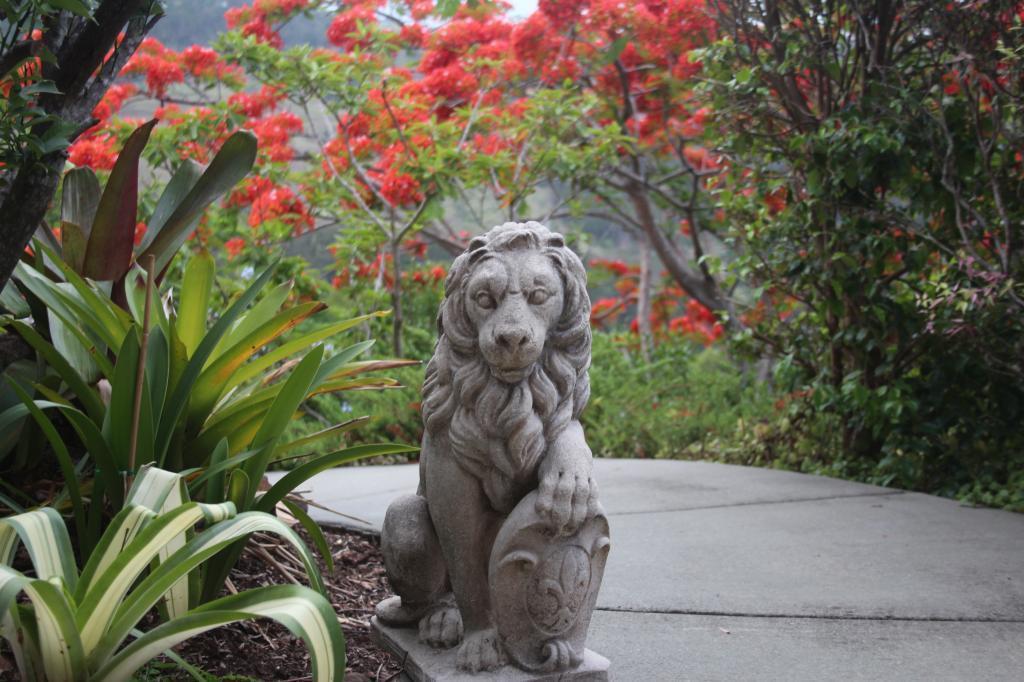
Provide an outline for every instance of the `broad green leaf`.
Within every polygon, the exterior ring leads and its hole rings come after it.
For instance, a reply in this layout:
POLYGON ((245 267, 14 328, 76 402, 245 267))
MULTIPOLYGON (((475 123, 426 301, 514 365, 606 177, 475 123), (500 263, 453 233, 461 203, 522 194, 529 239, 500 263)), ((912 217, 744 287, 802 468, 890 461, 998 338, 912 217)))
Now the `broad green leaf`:
POLYGON ((69 258, 65 250, 65 261, 81 274, 85 253, 84 248, 88 241, 101 195, 100 183, 92 169, 87 167, 73 169, 66 174, 63 182, 61 212, 62 234, 61 244, 67 248, 67 226, 72 225, 76 230, 75 239, 81 239, 81 244, 75 244, 75 259, 69 258))
POLYGON ((246 496, 249 486, 249 479, 244 470, 240 469, 232 469, 228 479, 227 497, 229 501, 233 502, 237 507, 241 508, 246 502, 246 496))
POLYGON ((94 422, 99 422, 103 419, 106 409, 95 390, 89 386, 81 375, 75 370, 55 347, 47 342, 30 326, 18 321, 13 321, 9 323, 33 349, 40 353, 61 379, 77 396, 85 411, 94 422))
POLYGON ((112 381, 110 402, 103 424, 103 431, 115 459, 122 470, 128 471, 133 467, 153 461, 152 445, 154 441, 153 414, 149 389, 144 376, 141 393, 135 463, 129 462, 131 446, 131 426, 134 416, 137 376, 140 358, 140 341, 137 328, 128 332, 119 352, 112 381))
POLYGON ((152 119, 135 130, 128 139, 118 156, 97 206, 94 222, 88 239, 82 271, 84 276, 97 280, 117 281, 127 273, 132 261, 135 228, 137 223, 138 183, 139 159, 158 120, 152 119))
MULTIPOLYGON (((125 298, 131 315, 140 328, 144 325, 145 314, 147 272, 137 264, 133 264, 123 281, 125 298)), ((158 289, 154 283, 150 298, 150 330, 158 328, 167 333, 169 322, 161 302, 158 289)))
POLYGON ((190 421, 197 425, 203 423, 225 391, 229 381, 236 371, 250 358, 275 339, 292 329, 303 321, 326 308, 324 304, 317 302, 310 302, 290 308, 271 318, 226 350, 205 369, 195 383, 189 407, 190 421))
POLYGON ((74 321, 87 328, 109 347, 116 348, 126 330, 126 326, 119 323, 116 317, 111 317, 101 311, 95 310, 77 298, 70 297, 54 283, 33 268, 19 262, 15 267, 15 277, 49 309, 60 315, 65 322, 74 321))
POLYGON ((158 200, 147 226, 147 231, 143 237, 138 250, 140 254, 147 249, 157 234, 162 230, 168 219, 195 186, 203 172, 201 165, 190 159, 186 159, 175 171, 158 200))
POLYGON ((212 351, 234 321, 255 297, 270 278, 274 270, 272 265, 254 281, 250 286, 227 310, 205 336, 194 354, 187 363, 178 380, 162 414, 157 435, 155 452, 157 461, 162 462, 170 444, 170 440, 179 419, 184 413, 194 384, 212 351))
POLYGON ((243 338, 277 313, 293 288, 293 281, 289 280, 273 288, 248 311, 240 317, 230 330, 220 341, 210 358, 210 362, 216 360, 225 350, 234 346, 243 338))
POLYGON ((321 456, 292 470, 274 484, 271 489, 262 495, 256 504, 255 508, 262 511, 272 511, 278 502, 315 474, 346 463, 370 457, 389 454, 403 454, 417 452, 420 448, 397 444, 369 444, 351 447, 321 456))
POLYGON ((9 280, 0 292, 0 308, 7 311, 16 318, 20 318, 27 317, 31 312, 29 305, 12 281, 9 280))
MULTIPOLYGON (((337 335, 371 318, 386 316, 385 312, 376 312, 327 326, 317 330, 289 340, 248 363, 233 376, 228 385, 228 390, 253 378, 276 363, 287 358, 300 351, 308 348, 319 342, 337 335)), ((373 345, 373 340, 354 345, 340 352, 348 352, 353 348, 362 348, 357 351, 351 351, 354 357, 373 345)))
POLYGON ((192 226, 209 204, 222 195, 243 179, 252 167, 256 157, 257 143, 255 136, 247 131, 239 131, 230 136, 203 174, 156 233, 152 242, 139 256, 140 261, 150 254, 155 255, 158 273, 163 271, 189 235, 192 226))
MULTIPOLYGON (((115 342, 121 338, 131 323, 131 319, 129 315, 111 300, 111 291, 109 283, 106 290, 100 291, 97 287, 105 283, 90 283, 60 259, 55 259, 55 267, 60 270, 66 281, 73 286, 78 298, 68 297, 68 301, 77 302, 82 309, 91 314, 108 329, 115 342)), ((55 257, 52 251, 41 246, 43 253, 49 256, 55 257)))
POLYGON ((256 487, 261 479, 278 440, 297 409, 306 398, 323 358, 323 347, 316 347, 306 355, 296 368, 292 371, 263 420, 262 425, 253 440, 254 447, 265 450, 260 455, 248 461, 243 467, 250 479, 250 487, 247 501, 252 501, 256 492, 256 487))
POLYGON ((83 267, 86 246, 87 244, 86 238, 79 226, 73 223, 67 222, 61 223, 61 255, 65 262, 77 271, 81 271, 83 267))
POLYGON ((153 414, 157 415, 161 414, 166 397, 170 376, 170 366, 171 362, 169 345, 163 329, 158 327, 152 331, 148 340, 148 349, 146 359, 146 377, 150 391, 153 414))
MULTIPOLYGON (((190 453, 203 453, 210 452, 220 441, 225 440, 229 443, 229 454, 236 454, 247 448, 252 442, 262 422, 264 415, 272 403, 273 395, 264 400, 253 403, 246 410, 233 413, 230 418, 223 420, 203 431, 189 446, 190 453)), ((201 461, 195 463, 201 466, 201 461)))
POLYGON ((189 356, 194 353, 206 331, 208 307, 213 285, 215 272, 215 262, 213 256, 204 249, 192 256, 186 266, 180 296, 180 301, 176 323, 178 335, 184 345, 189 356))
POLYGON ((100 368, 94 358, 95 352, 95 345, 85 346, 79 338, 78 330, 68 326, 63 321, 54 311, 50 310, 48 314, 48 324, 53 345, 56 351, 75 369, 77 374, 88 384, 95 384, 101 376, 100 368))

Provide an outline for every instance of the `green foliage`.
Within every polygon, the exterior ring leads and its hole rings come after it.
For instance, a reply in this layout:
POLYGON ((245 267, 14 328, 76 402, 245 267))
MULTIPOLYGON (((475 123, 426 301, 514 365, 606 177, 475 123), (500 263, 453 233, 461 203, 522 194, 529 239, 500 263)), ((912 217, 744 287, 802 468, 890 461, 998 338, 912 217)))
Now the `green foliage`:
POLYGON ((1016 246, 1024 210, 1021 165, 1006 162, 1020 148, 1021 74, 1024 58, 1018 46, 1022 22, 1000 2, 985 8, 910 0, 881 6, 841 3, 808 9, 801 3, 782 2, 773 17, 744 2, 722 2, 718 16, 726 37, 701 55, 708 73, 705 88, 715 111, 714 141, 732 162, 728 173, 715 181, 716 195, 734 226, 729 241, 738 254, 731 281, 752 284, 757 296, 743 317, 749 327, 736 339, 738 350, 750 357, 776 360, 778 386, 795 400, 787 420, 764 430, 765 441, 748 457, 890 485, 951 495, 971 490, 987 480, 1010 486, 1021 464, 1019 424, 1024 417, 1020 281, 1022 261, 1016 246), (864 26, 899 26, 881 38, 864 39, 864 26))
POLYGON ((675 458, 714 457, 716 449, 738 437, 750 423, 770 413, 771 407, 765 388, 757 385, 720 349, 700 347, 685 341, 667 341, 655 348, 650 364, 645 363, 636 347, 609 334, 595 333, 591 371, 591 400, 582 417, 588 443, 596 456, 609 457, 675 458))
POLYGON ((75 566, 70 538, 60 515, 50 507, 0 519, 0 635, 12 647, 22 680, 125 680, 154 656, 193 636, 228 623, 269 617, 280 622, 308 645, 315 680, 342 680, 345 666, 344 637, 329 601, 324 597, 322 581, 312 555, 294 531, 267 512, 236 513, 234 503, 200 504, 188 501, 183 476, 147 466, 140 471, 122 509, 111 522, 91 557, 79 568, 75 566), (263 587, 217 599, 199 606, 188 588, 210 556, 258 531, 278 534, 301 556, 313 589, 295 585, 263 587), (35 577, 29 577, 10 566, 20 542, 26 547, 35 577), (163 615, 162 622, 144 634, 135 629, 140 620, 158 604, 163 615), (194 525, 201 523, 207 527, 196 533, 194 525))

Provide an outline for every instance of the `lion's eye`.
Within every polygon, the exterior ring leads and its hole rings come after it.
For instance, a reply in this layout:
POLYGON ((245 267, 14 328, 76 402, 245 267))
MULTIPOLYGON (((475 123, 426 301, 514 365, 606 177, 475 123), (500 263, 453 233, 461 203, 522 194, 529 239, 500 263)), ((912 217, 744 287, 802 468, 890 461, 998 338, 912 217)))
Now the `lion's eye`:
POLYGON ((486 309, 492 309, 495 307, 496 303, 493 297, 488 292, 481 292, 476 295, 475 300, 480 307, 486 309))
POLYGON ((540 289, 536 289, 530 293, 528 300, 529 304, 540 305, 547 301, 550 295, 546 290, 540 289))

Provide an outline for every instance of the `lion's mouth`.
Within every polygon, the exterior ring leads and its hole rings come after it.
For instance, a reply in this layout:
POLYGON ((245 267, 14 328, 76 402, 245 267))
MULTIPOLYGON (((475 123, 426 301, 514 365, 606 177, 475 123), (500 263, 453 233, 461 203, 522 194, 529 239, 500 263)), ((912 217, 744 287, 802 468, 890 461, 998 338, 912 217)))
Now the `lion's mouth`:
POLYGON ((521 367, 502 368, 491 365, 490 370, 493 376, 501 381, 508 383, 517 383, 527 378, 532 371, 533 362, 525 366, 521 367))

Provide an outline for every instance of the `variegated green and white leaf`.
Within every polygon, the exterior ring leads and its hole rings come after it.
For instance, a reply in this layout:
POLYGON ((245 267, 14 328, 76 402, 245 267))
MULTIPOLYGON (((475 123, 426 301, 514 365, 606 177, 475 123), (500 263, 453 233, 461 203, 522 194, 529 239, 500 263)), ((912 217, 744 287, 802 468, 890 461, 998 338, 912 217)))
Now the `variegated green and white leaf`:
POLYGON ((80 576, 75 596, 78 601, 82 600, 87 592, 92 588, 96 577, 105 574, 115 559, 123 553, 127 545, 135 538, 138 533, 156 514, 148 508, 138 505, 131 505, 123 508, 111 521, 92 553, 80 576))
MULTIPOLYGON (((234 511, 233 505, 203 505, 196 503, 187 503, 150 521, 112 562, 102 574, 95 576, 78 609, 77 620, 86 652, 91 656, 99 640, 107 630, 116 610, 137 578, 150 564, 167 542, 202 520, 215 521, 234 511)), ((169 589, 172 582, 164 588, 169 589)))
POLYGON ((323 596, 305 587, 288 585, 260 588, 218 599, 192 611, 188 615, 157 627, 131 643, 110 660, 97 672, 95 679, 101 682, 126 679, 154 656, 184 640, 216 627, 233 622, 258 618, 270 618, 279 622, 304 641, 309 649, 313 668, 313 679, 317 682, 342 682, 345 668, 344 638, 333 609, 323 596))
POLYGON ((66 593, 56 584, 43 580, 34 580, 25 585, 24 590, 34 607, 33 612, 38 647, 47 681, 53 682, 75 682, 86 679, 86 670, 83 646, 75 621, 73 606, 69 603, 66 593))
POLYGON ((72 590, 76 584, 78 576, 71 544, 63 519, 53 508, 44 508, 0 519, 0 562, 10 564, 18 539, 24 544, 28 552, 36 574, 40 579, 61 578, 72 590))
POLYGON ((323 582, 314 558, 299 536, 289 527, 277 518, 261 512, 247 512, 217 524, 200 533, 184 547, 155 569, 142 581, 117 610, 108 628, 91 654, 94 661, 101 661, 113 653, 135 625, 157 602, 170 586, 194 569, 233 543, 255 532, 272 532, 289 541, 302 559, 313 587, 320 592, 324 591, 323 582))
MULTIPOLYGON (((158 514, 171 510, 189 501, 188 493, 182 475, 147 465, 142 468, 135 480, 126 500, 126 504, 136 504, 146 507, 158 514)), ((188 576, 184 576, 163 594, 163 601, 168 617, 173 618, 183 615, 188 611, 190 600, 188 576)), ((190 536, 190 529, 169 540, 159 551, 156 561, 161 563, 176 551, 185 545, 190 536)))

